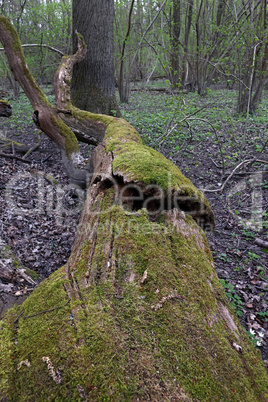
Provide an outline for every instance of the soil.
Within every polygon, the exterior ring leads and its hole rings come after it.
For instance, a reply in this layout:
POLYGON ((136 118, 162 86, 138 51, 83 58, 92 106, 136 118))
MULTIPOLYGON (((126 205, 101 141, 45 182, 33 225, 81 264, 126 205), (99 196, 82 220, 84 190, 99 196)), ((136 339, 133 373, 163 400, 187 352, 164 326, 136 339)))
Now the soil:
MULTIPOLYGON (((66 175, 63 171, 59 152, 56 145, 42 133, 40 147, 26 158, 32 164, 27 164, 17 160, 0 157, 0 240, 10 247, 15 256, 19 258, 23 266, 32 270, 38 274, 37 284, 58 268, 66 263, 71 251, 82 206, 86 193, 70 186, 66 175)), ((260 205, 267 220, 268 206, 268 186, 263 186, 268 180, 267 166, 260 168, 251 166, 241 175, 234 175, 222 192, 205 192, 216 217, 216 227, 214 231, 206 234, 214 259, 217 273, 228 293, 229 297, 240 317, 242 325, 251 333, 252 340, 260 350, 264 360, 268 361, 268 337, 267 304, 268 279, 267 274, 267 250, 255 244, 256 237, 267 242, 267 223, 262 220, 253 209, 254 205, 260 205), (246 226, 252 216, 255 226, 246 226)), ((209 137, 202 145, 193 141, 192 145, 196 145, 195 151, 186 151, 176 156, 171 156, 171 146, 162 146, 161 151, 167 158, 171 159, 196 186, 201 189, 219 188, 229 174, 222 176, 222 171, 214 161, 218 159, 218 148, 209 137), (205 153, 209 148, 211 157, 205 153)), ((30 291, 23 281, 13 281, 8 293, 0 290, 0 316, 5 314, 5 310, 14 302, 21 303, 30 291)), ((34 145, 36 127, 32 124, 20 134, 19 141, 25 144, 34 145)), ((10 138, 17 140, 16 130, 10 130, 8 119, 0 118, 0 129, 10 138)), ((88 146, 81 144, 82 151, 87 158, 89 151, 88 146)), ((0 280, 0 285, 8 285, 0 280)), ((250 157, 254 156, 250 148, 250 157)))

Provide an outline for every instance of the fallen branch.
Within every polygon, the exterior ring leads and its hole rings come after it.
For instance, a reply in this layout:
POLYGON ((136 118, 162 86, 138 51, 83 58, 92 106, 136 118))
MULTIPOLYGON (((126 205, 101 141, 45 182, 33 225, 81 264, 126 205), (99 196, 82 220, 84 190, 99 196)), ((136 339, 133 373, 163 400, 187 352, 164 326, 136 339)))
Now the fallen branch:
POLYGON ((268 249, 268 242, 263 240, 259 238, 256 238, 255 240, 255 244, 261 247, 268 249))
POLYGON ((238 169, 242 166, 247 163, 251 164, 256 163, 263 163, 268 164, 268 161, 252 159, 247 159, 238 164, 229 175, 225 181, 219 189, 215 189, 211 190, 207 189, 204 189, 201 191, 213 193, 216 192, 222 192, 226 185, 233 176, 238 169))
POLYGON ((37 149, 39 148, 41 139, 40 134, 41 134, 41 130, 39 130, 37 134, 38 139, 36 144, 32 145, 34 146, 30 148, 23 157, 22 159, 24 160, 33 152, 37 149))
MULTIPOLYGON (((55 48, 54 48, 51 46, 44 44, 25 44, 21 45, 23 48, 28 47, 40 47, 49 48, 47 49, 51 50, 56 53, 61 54, 59 55, 64 56, 64 53, 61 51, 55 48)), ((0 51, 4 51, 5 50, 4 48, 0 48, 0 51)))
POLYGON ((8 158, 11 159, 15 159, 22 162, 30 164, 33 162, 24 159, 13 154, 7 154, 0 152, 0 157, 8 158))
MULTIPOLYGON (((186 116, 177 123, 166 133, 162 136, 161 136, 159 140, 161 140, 159 144, 159 149, 163 143, 172 133, 177 127, 179 125, 183 123, 184 122, 186 122, 188 125, 189 127, 189 123, 188 121, 190 118, 191 117, 195 115, 204 109, 207 108, 207 105, 202 107, 190 114, 186 116)), ((212 123, 207 122, 210 124, 212 123)))

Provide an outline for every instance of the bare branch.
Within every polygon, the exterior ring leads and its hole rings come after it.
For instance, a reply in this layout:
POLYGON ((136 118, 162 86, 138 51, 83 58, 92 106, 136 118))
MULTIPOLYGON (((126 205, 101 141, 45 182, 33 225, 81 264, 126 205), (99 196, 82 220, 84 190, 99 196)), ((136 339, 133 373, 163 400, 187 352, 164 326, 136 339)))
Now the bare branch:
MULTIPOLYGON (((61 55, 62 56, 64 56, 64 53, 58 49, 55 48, 49 45, 43 44, 25 44, 21 45, 23 47, 21 48, 32 47, 43 47, 48 49, 52 51, 61 55)), ((5 50, 4 48, 0 48, 0 51, 4 51, 5 50)))

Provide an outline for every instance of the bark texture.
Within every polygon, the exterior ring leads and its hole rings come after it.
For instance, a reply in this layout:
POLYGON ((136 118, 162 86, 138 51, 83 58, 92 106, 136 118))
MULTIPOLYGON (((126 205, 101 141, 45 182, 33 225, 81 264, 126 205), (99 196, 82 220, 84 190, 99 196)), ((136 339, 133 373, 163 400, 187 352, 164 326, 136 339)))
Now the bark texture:
MULTIPOLYGON (((74 0, 73 5, 73 31, 78 30, 84 37, 89 50, 83 62, 74 68, 74 72, 72 82, 72 97, 74 105, 81 109, 96 113, 103 113, 109 115, 121 116, 115 96, 115 84, 113 50, 113 32, 114 0, 74 0)), ((74 42, 74 50, 77 46, 76 40, 74 42)))

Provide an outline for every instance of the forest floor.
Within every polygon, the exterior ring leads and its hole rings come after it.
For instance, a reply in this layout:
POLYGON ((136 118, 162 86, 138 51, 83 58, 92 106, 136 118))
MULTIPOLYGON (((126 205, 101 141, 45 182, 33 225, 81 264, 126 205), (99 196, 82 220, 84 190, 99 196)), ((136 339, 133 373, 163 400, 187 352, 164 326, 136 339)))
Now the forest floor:
MULTIPOLYGON (((256 114, 248 117, 235 115, 236 92, 227 89, 210 91, 204 98, 194 93, 176 95, 152 90, 131 92, 130 103, 121 105, 123 117, 136 127, 146 144, 158 150, 177 165, 186 176, 200 189, 204 191, 215 214, 216 226, 215 231, 206 233, 214 259, 217 273, 237 314, 253 342, 261 350, 264 361, 268 361, 268 313, 267 309, 268 279, 268 250, 256 244, 256 239, 268 242, 268 163, 268 151, 267 136, 268 122, 266 117, 268 108, 268 93, 265 93, 262 103, 256 114), (221 187, 238 164, 250 159, 235 171, 221 191, 221 187)), ((58 149, 49 138, 42 134, 39 148, 27 157, 29 164, 15 160, 0 157, 0 242, 9 246, 24 266, 36 272, 41 280, 66 263, 74 240, 85 193, 70 186, 62 167, 58 149)), ((37 129, 31 120, 32 110, 25 96, 21 94, 18 100, 9 99, 13 109, 13 116, 8 119, 0 118, 0 134, 21 143, 34 145, 37 141, 37 129)), ((29 291, 24 284, 15 283, 8 294, 0 291, 0 315, 13 299, 25 297, 29 291)), ((90 146, 82 144, 81 149, 85 158, 89 157, 92 151, 90 146)), ((47 89, 49 100, 53 102, 53 93, 47 89)))

